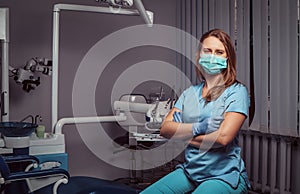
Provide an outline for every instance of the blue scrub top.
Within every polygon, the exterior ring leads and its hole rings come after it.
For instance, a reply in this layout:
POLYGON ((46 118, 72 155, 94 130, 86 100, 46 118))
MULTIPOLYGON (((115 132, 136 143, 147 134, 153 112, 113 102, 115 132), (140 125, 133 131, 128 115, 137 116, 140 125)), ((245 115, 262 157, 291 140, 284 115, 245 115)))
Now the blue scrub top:
MULTIPOLYGON (((196 185, 206 180, 213 179, 220 179, 228 183, 234 188, 238 186, 240 174, 245 180, 250 189, 250 185, 244 163, 240 155, 241 149, 238 144, 238 137, 236 136, 232 142, 225 146, 216 148, 204 149, 198 148, 188 145, 185 151, 185 162, 177 167, 183 168, 186 174, 196 185)), ((184 91, 177 101, 175 105, 176 108, 182 111, 183 121, 185 123, 189 123, 200 122, 208 117, 219 116, 223 116, 225 112, 237 112, 248 116, 249 104, 249 95, 246 87, 239 83, 236 83, 225 89, 225 91, 215 100, 205 104, 205 99, 202 98, 202 89, 204 85, 204 81, 198 85, 190 87, 184 91)))

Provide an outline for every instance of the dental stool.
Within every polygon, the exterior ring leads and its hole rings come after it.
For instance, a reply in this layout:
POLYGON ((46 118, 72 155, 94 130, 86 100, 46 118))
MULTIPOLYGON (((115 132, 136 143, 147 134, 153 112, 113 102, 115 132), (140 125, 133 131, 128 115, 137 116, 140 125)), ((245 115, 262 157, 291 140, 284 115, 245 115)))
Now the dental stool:
POLYGON ((56 190, 61 183, 67 184, 69 178, 69 174, 66 170, 58 168, 54 168, 48 169, 43 170, 37 169, 39 163, 38 159, 32 156, 27 155, 9 156, 0 156, 0 174, 1 172, 0 181, 0 193, 10 194, 31 193, 44 187, 52 184, 52 189, 51 193, 56 194, 56 190), (24 170, 20 171, 16 171, 12 172, 8 164, 24 163, 23 164, 29 163, 24 170), (22 188, 22 191, 17 191, 14 189, 19 189, 22 188))

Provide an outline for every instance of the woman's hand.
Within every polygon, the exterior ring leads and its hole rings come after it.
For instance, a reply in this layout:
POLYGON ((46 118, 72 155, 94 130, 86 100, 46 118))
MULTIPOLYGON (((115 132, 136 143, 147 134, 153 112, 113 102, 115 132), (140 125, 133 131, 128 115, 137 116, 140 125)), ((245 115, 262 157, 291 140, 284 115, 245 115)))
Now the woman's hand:
POLYGON ((207 118, 200 122, 194 123, 193 122, 192 129, 193 135, 195 136, 207 134, 217 130, 220 126, 223 120, 224 120, 223 116, 214 116, 216 117, 207 118))
POLYGON ((229 112, 224 114, 224 120, 220 125, 219 129, 211 133, 203 135, 200 135, 195 137, 189 141, 189 144, 195 147, 206 149, 208 148, 215 147, 225 146, 233 141, 238 132, 246 118, 247 117, 243 114, 235 112, 229 112))

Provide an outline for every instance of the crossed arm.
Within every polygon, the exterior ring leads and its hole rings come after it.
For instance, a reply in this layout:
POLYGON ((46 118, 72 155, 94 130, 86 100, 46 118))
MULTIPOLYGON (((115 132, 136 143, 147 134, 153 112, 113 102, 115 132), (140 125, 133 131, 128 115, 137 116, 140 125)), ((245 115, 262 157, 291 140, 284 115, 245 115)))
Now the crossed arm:
POLYGON ((179 123, 173 121, 173 115, 175 111, 180 111, 179 109, 173 108, 169 113, 162 124, 161 128, 160 133, 163 137, 170 139, 171 138, 180 139, 187 142, 191 145, 197 147, 211 147, 212 145, 217 146, 225 146, 229 143, 233 141, 234 138, 237 134, 242 125, 246 118, 246 115, 236 112, 228 112, 224 114, 224 120, 221 124, 219 129, 211 133, 203 135, 200 135, 193 137, 192 128, 192 123, 179 123))

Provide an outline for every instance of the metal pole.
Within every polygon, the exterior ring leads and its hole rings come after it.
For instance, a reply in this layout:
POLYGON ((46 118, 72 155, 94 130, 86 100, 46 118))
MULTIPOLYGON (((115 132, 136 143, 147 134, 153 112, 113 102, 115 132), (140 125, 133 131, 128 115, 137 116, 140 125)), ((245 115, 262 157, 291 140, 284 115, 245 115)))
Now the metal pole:
POLYGON ((59 10, 54 10, 53 15, 53 50, 52 57, 53 63, 52 72, 52 128, 50 129, 54 130, 55 125, 57 121, 58 115, 57 117, 58 111, 58 69, 59 49, 59 10))
POLYGON ((0 11, 0 37, 2 44, 2 78, 1 99, 1 121, 8 121, 9 119, 9 68, 8 70, 9 64, 9 9, 7 8, 1 8, 0 11))

